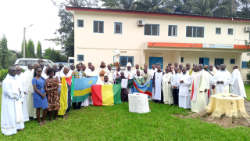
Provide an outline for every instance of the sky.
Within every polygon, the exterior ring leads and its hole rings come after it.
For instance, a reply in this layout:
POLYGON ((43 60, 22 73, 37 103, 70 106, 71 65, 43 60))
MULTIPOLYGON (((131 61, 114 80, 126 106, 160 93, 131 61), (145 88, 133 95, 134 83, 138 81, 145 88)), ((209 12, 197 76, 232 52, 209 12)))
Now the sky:
MULTIPOLYGON (((8 48, 11 50, 16 50, 21 51, 21 47, 23 38, 24 27, 28 27, 33 24, 30 28, 28 28, 25 35, 27 40, 32 39, 35 45, 35 49, 36 51, 37 42, 40 41, 42 45, 42 50, 47 49, 45 48, 51 47, 57 50, 61 50, 61 46, 57 46, 54 42, 46 41, 44 40, 57 37, 54 33, 59 27, 60 20, 58 16, 58 8, 49 0, 0 0, 0 39, 4 33, 7 37, 8 43, 8 48)), ((64 0, 57 0, 58 2, 62 2, 64 0)))

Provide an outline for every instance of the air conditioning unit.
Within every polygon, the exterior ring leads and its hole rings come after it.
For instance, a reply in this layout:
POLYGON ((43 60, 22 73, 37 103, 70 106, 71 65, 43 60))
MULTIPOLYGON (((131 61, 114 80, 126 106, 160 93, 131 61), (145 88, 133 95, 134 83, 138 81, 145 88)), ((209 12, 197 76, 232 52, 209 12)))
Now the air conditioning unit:
POLYGON ((250 27, 245 27, 245 32, 250 32, 250 27))
POLYGON ((145 21, 143 20, 138 20, 138 26, 142 26, 145 25, 145 21))

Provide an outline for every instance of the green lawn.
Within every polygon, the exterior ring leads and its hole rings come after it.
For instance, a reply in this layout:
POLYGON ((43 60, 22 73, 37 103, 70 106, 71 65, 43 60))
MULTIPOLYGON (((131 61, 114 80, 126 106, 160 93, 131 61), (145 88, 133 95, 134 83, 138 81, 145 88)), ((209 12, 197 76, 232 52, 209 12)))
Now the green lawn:
MULTIPOLYGON (((188 110, 185 110, 176 106, 172 106, 160 104, 156 104, 150 101, 150 106, 151 112, 146 114, 140 114, 130 113, 128 110, 128 103, 123 103, 118 105, 107 107, 97 107, 91 106, 82 110, 74 111, 72 110, 68 119, 64 119, 60 118, 59 121, 54 121, 42 127, 38 125, 36 121, 30 121, 25 124, 25 130, 13 136, 5 136, 0 133, 0 140, 66 140, 137 140, 217 140, 221 141, 226 140, 230 140, 247 141, 250 137, 250 130, 246 127, 239 127, 226 129, 217 125, 203 122, 199 119, 183 119, 173 116, 173 114, 183 114, 187 115, 188 110)), ((250 96, 249 90, 250 86, 246 86, 249 98, 250 96)))
POLYGON ((249 101, 250 101, 250 85, 245 85, 245 89, 247 97, 246 99, 249 101))

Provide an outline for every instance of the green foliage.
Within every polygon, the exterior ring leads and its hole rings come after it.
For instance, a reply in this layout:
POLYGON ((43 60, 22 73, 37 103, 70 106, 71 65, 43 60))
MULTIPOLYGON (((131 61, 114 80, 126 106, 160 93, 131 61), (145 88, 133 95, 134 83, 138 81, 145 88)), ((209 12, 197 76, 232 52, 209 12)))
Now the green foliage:
POLYGON ((9 66, 8 67, 9 63, 9 56, 7 42, 8 42, 6 36, 3 34, 2 38, 0 42, 0 67, 1 65, 0 69, 1 68, 7 69, 9 66))
POLYGON ((4 80, 8 73, 8 69, 1 69, 0 72, 0 82, 2 82, 4 80))
POLYGON ((9 56, 8 54, 9 58, 8 67, 11 66, 13 66, 15 62, 17 59, 17 55, 11 51, 8 51, 9 56))
POLYGON ((136 5, 133 3, 137 0, 101 0, 104 2, 102 6, 112 9, 119 9, 130 10, 134 10, 136 9, 136 5))
POLYGON ((36 57, 35 54, 35 48, 33 40, 29 39, 27 46, 27 50, 28 54, 24 57, 29 58, 35 58, 36 57))
POLYGON ((40 41, 38 41, 37 46, 37 54, 35 55, 39 58, 42 58, 42 47, 40 41))
POLYGON ((52 48, 48 48, 47 50, 46 48, 44 55, 44 59, 49 59, 53 61, 54 62, 67 62, 67 57, 63 55, 61 55, 59 51, 57 51, 52 48))
MULTIPOLYGON (((25 39, 25 55, 27 58, 28 51, 27 46, 28 48, 27 42, 25 39)), ((21 52, 18 57, 19 58, 23 58, 23 40, 22 43, 21 48, 21 52)))
POLYGON ((246 79, 250 81, 250 72, 248 72, 246 76, 248 78, 246 79))
POLYGON ((64 41, 65 48, 65 52, 68 54, 65 54, 69 57, 70 56, 74 56, 74 30, 70 35, 66 40, 67 41, 64 41))

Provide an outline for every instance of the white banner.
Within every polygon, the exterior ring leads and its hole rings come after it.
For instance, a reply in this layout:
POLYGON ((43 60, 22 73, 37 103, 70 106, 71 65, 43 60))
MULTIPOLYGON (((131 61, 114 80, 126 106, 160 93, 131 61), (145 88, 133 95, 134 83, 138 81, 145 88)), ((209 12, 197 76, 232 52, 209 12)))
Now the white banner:
POLYGON ((230 44, 208 44, 204 43, 203 46, 203 48, 224 48, 233 49, 234 47, 234 45, 230 44))

